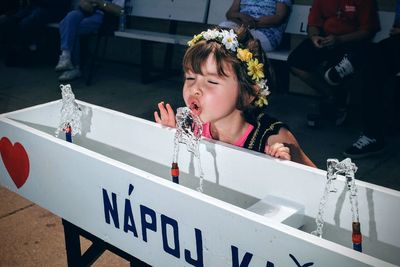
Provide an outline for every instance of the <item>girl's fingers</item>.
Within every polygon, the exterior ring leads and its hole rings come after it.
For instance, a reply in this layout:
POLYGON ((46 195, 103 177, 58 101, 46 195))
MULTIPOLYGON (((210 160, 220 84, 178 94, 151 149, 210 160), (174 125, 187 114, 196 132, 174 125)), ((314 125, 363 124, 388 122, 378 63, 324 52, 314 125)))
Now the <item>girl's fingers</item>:
POLYGON ((154 117, 156 122, 161 124, 165 126, 174 127, 176 126, 175 117, 174 111, 173 110, 170 104, 164 104, 164 102, 160 102, 159 104, 158 102, 158 107, 159 111, 157 112, 156 110, 154 113, 154 117))
POLYGON ((155 111, 154 114, 155 121, 158 123, 161 123, 161 120, 157 111, 155 111))
POLYGON ((158 109, 159 107, 160 115, 161 119, 165 119, 163 118, 167 117, 168 113, 167 115, 167 111, 164 105, 164 102, 160 102, 159 104, 158 102, 158 109))
POLYGON ((291 157, 289 153, 283 152, 282 153, 281 151, 277 153, 276 156, 278 158, 286 160, 291 160, 291 157))
POLYGON ((166 108, 168 115, 169 122, 170 120, 171 122, 175 120, 175 115, 173 110, 170 104, 168 102, 166 105, 166 108))
POLYGON ((289 146, 288 148, 281 143, 276 143, 270 146, 267 146, 266 153, 270 155, 271 156, 283 159, 289 160, 291 159, 289 146))

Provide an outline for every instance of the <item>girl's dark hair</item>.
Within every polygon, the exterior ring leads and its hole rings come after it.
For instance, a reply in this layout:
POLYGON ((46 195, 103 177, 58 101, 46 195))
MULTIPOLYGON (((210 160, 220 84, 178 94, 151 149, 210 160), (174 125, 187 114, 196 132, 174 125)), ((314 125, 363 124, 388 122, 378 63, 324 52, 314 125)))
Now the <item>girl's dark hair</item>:
MULTIPOLYGON (((230 64, 237 77, 239 85, 239 96, 237 100, 236 107, 240 110, 245 111, 256 108, 247 101, 249 96, 257 96, 257 92, 253 89, 256 83, 247 73, 247 67, 246 63, 237 58, 236 54, 237 53, 226 49, 224 45, 214 40, 201 40, 188 48, 183 58, 183 72, 191 71, 197 74, 202 74, 201 68, 211 54, 214 56, 217 67, 218 75, 223 76, 227 76, 223 68, 223 63, 230 64)), ((234 30, 237 35, 237 39, 239 43, 240 48, 246 48, 253 54, 253 58, 257 58, 259 62, 264 64, 264 73, 268 81, 270 77, 268 61, 259 41, 253 38, 248 29, 244 27, 241 27, 234 30)), ((217 30, 221 30, 219 27, 217 30)))

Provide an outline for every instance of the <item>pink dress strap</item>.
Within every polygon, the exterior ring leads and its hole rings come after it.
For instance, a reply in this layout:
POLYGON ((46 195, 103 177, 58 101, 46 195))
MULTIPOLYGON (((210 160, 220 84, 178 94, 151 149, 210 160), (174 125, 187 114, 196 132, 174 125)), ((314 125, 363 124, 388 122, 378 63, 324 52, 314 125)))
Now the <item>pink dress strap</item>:
MULTIPOLYGON (((234 145, 239 147, 243 147, 246 140, 249 135, 253 129, 254 127, 253 125, 249 124, 244 134, 236 140, 233 144, 234 145)), ((203 129, 202 136, 206 137, 207 138, 214 139, 211 133, 211 125, 208 121, 208 123, 203 124, 203 129)))

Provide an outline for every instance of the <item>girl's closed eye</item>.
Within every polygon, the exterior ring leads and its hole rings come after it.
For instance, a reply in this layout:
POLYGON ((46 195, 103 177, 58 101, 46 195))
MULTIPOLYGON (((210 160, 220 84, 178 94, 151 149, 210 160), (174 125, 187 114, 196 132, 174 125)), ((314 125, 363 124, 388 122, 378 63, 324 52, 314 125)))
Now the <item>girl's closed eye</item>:
POLYGON ((208 80, 208 83, 212 84, 217 85, 220 83, 214 80, 208 80))

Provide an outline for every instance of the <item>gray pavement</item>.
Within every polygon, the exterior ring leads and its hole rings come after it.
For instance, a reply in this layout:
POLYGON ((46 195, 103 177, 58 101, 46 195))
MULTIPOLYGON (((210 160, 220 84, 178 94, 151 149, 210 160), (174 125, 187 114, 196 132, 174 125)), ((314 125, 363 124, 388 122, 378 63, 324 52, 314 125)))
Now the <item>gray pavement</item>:
MULTIPOLYGON (((0 188, 0 267, 19 266, 66 266, 66 258, 62 225, 60 218, 4 188, 0 188)), ((144 85, 139 82, 139 68, 108 62, 102 63, 95 76, 94 84, 88 88, 81 79, 71 83, 74 92, 77 99, 150 120, 158 102, 162 100, 172 103, 176 107, 183 105, 181 94, 181 77, 172 77, 144 85)), ((301 95, 272 93, 270 100, 270 114, 288 123, 305 151, 320 168, 325 169, 326 158, 334 158, 343 159, 342 151, 356 139, 360 131, 359 115, 354 109, 343 126, 338 127, 325 121, 320 129, 311 129, 306 126, 305 114, 314 108, 315 102, 312 97, 301 95)), ((57 77, 50 64, 40 64, 26 68, 7 68, 0 61, 0 113, 11 111, 55 100, 60 98, 57 77)), ((376 184, 400 190, 400 142, 399 133, 393 132, 387 139, 387 147, 384 154, 366 159, 354 160, 359 169, 355 178, 376 184)), ((128 262, 110 253, 106 253, 93 266, 129 266, 128 262)), ((82 246, 87 247, 90 242, 84 241, 82 246)), ((295 82, 290 86, 298 86, 295 82)))

